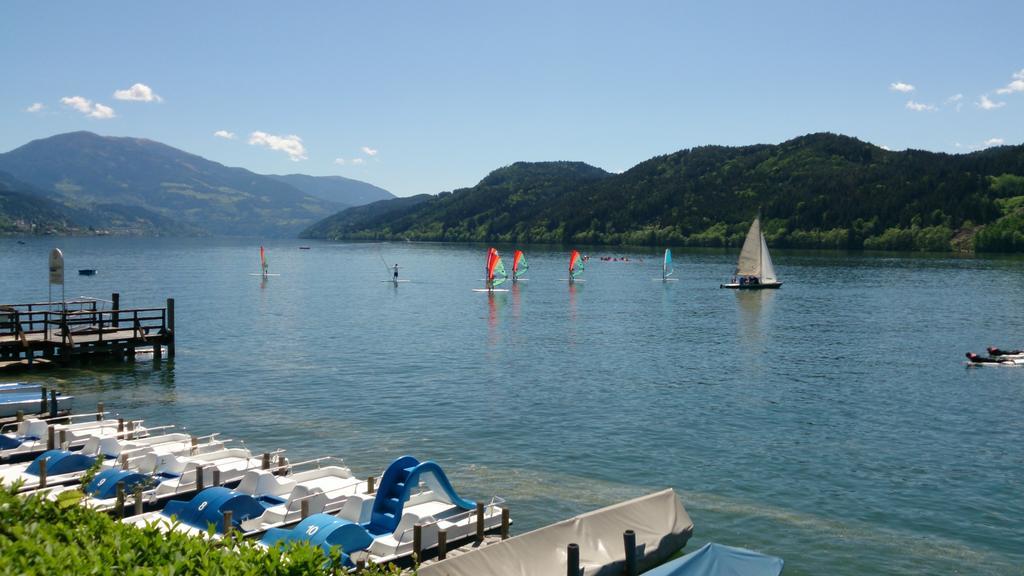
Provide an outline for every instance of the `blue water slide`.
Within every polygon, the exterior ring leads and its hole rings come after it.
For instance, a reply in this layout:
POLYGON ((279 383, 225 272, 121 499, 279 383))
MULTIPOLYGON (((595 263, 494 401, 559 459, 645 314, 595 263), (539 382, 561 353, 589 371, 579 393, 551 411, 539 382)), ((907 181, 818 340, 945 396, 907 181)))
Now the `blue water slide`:
POLYGON ((387 469, 382 477, 374 502, 370 521, 365 527, 372 535, 377 536, 394 532, 400 521, 405 502, 409 499, 412 490, 418 486, 422 476, 434 491, 441 490, 453 504, 467 510, 475 508, 476 503, 458 496, 447 477, 439 465, 432 461, 419 462, 416 458, 407 455, 396 459, 387 469))
POLYGON ((264 545, 271 546, 292 541, 307 541, 312 545, 321 547, 325 552, 329 552, 332 546, 339 546, 343 552, 342 561, 348 565, 348 553, 365 549, 373 543, 373 538, 363 526, 328 514, 321 513, 309 516, 292 529, 274 528, 268 530, 261 540, 264 545))
POLYGON ((107 499, 116 497, 116 487, 119 482, 124 482, 125 491, 130 492, 136 484, 142 483, 150 479, 149 475, 134 471, 109 468, 98 473, 87 485, 85 489, 85 493, 90 496, 99 499, 107 499))
POLYGON ((174 517, 183 524, 205 531, 212 523, 217 533, 224 534, 223 515, 225 511, 232 511, 232 525, 239 528, 242 521, 261 516, 265 508, 251 495, 233 491, 223 487, 212 487, 199 492, 189 501, 169 501, 160 514, 166 517, 174 517))
POLYGON ((47 460, 47 476, 54 476, 76 472, 81 472, 89 469, 95 463, 95 457, 81 454, 77 452, 72 452, 64 450, 48 450, 34 459, 29 465, 26 470, 27 474, 39 476, 40 461, 47 460))

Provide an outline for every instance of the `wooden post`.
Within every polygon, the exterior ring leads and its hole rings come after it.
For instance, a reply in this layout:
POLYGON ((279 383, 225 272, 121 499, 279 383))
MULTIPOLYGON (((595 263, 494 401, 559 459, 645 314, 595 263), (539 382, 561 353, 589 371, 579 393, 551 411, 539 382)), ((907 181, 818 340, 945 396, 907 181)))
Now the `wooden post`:
POLYGON ((422 560, 422 526, 419 522, 413 525, 413 553, 414 563, 420 563, 422 560))
POLYGON ((276 473, 282 475, 288 475, 287 465, 287 461, 283 453, 278 454, 278 469, 276 473))
POLYGON ((68 448, 66 446, 67 438, 67 434, 65 429, 61 429, 59 432, 59 448, 63 450, 68 448))
POLYGON ((143 488, 141 483, 137 483, 134 488, 134 511, 135 515, 139 515, 143 513, 143 488))
POLYGON ((123 518, 124 514, 125 492, 124 488, 125 486, 124 481, 119 481, 116 485, 115 515, 119 518, 123 518))
POLYGON ((305 520, 309 515, 309 502, 308 498, 300 500, 300 519, 305 520))
POLYGON ((134 421, 130 420, 127 423, 126 438, 134 439, 134 431, 135 425, 134 421))
POLYGON ((367 479, 367 494, 375 494, 375 477, 370 475, 367 479))
POLYGON ((103 418, 104 410, 104 404, 101 400, 97 404, 97 411, 96 420, 100 422, 103 418))
POLYGON ((190 455, 196 455, 197 451, 198 442, 198 438, 193 435, 190 437, 191 443, 190 455))
POLYGON ((501 539, 505 540, 509 538, 510 516, 510 512, 508 508, 502 508, 501 523, 501 539))
POLYGON ((114 329, 119 328, 119 313, 116 311, 120 310, 120 297, 119 293, 114 292, 111 296, 112 304, 112 317, 111 324, 114 329))
POLYGON ((57 392, 56 390, 50 390, 50 400, 49 415, 52 417, 56 417, 58 413, 57 392))
POLYGON ((366 562, 364 559, 360 559, 356 561, 356 573, 359 574, 363 572, 365 570, 366 566, 366 562))
POLYGON ((446 558, 447 550, 447 530, 438 530, 438 543, 437 560, 443 560, 446 558))
POLYGON ((175 345, 174 298, 167 298, 167 337, 168 357, 172 359, 175 355, 175 345))
POLYGON ((119 437, 124 432, 125 424, 124 419, 122 418, 118 418, 118 427, 117 429, 119 437))
POLYGON ((48 458, 40 459, 39 466, 39 488, 45 488, 47 481, 47 464, 48 458))
POLYGON ((129 462, 128 455, 126 454, 121 454, 120 458, 122 470, 128 470, 129 466, 129 462))
POLYGON ((22 410, 18 410, 16 416, 16 422, 22 422, 24 419, 24 411, 22 410))
POLYGON ((221 469, 214 467, 212 471, 212 486, 221 486, 221 469))
POLYGON ((580 576, 579 563, 580 563, 579 550, 578 544, 574 543, 570 543, 567 547, 567 576, 580 576))
POLYGON ((223 532, 225 536, 229 535, 233 527, 233 512, 230 510, 225 510, 223 513, 223 532))
POLYGON ((47 412, 47 388, 42 386, 41 391, 41 395, 39 413, 43 414, 47 412))
POLYGON ((262 470, 269 470, 270 466, 270 454, 266 452, 262 454, 262 459, 261 466, 262 470))
POLYGON ((53 450, 55 447, 55 434, 54 425, 48 426, 47 441, 47 450, 53 450))
POLYGON ((195 480, 196 492, 204 490, 204 466, 199 464, 196 468, 196 482, 195 480))
POLYGON ((637 548, 636 545, 636 536, 634 530, 626 530, 623 535, 625 552, 625 562, 626 576, 638 576, 637 548))
POLYGON ((482 543, 484 539, 484 503, 479 501, 476 504, 476 540, 478 543, 482 543))

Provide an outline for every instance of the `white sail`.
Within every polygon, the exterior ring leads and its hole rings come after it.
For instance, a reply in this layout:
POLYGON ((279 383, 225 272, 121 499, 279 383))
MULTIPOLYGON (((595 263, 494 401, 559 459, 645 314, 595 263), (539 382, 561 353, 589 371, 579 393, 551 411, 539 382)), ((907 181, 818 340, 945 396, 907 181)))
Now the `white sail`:
POLYGON ((774 268, 763 233, 760 237, 761 265, 761 275, 759 281, 763 284, 769 284, 777 282, 774 268))
MULTIPOLYGON (((752 276, 761 278, 762 274, 762 247, 764 244, 759 218, 755 218, 749 230, 744 242, 739 258, 736 270, 736 276, 752 276)), ((771 267, 771 263, 769 258, 767 266, 771 267)), ((763 252, 767 254, 767 249, 764 247, 763 252)), ((774 276, 774 270, 771 275, 774 276)))

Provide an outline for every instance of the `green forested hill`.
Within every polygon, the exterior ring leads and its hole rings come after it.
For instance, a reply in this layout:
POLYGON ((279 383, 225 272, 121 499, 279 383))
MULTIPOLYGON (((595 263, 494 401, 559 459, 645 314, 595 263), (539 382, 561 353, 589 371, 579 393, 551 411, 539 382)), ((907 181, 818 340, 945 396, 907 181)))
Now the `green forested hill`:
POLYGON ((581 163, 519 163, 497 170, 473 187, 401 204, 402 199, 377 202, 372 212, 347 210, 320 222, 303 233, 309 237, 477 241, 553 242, 717 246, 739 244, 753 215, 761 209, 769 242, 776 246, 938 250, 961 248, 985 250, 1024 250, 1024 146, 1006 146, 959 156, 911 150, 894 152, 848 137, 824 133, 804 136, 780 144, 739 147, 705 146, 652 158, 617 176, 581 163))

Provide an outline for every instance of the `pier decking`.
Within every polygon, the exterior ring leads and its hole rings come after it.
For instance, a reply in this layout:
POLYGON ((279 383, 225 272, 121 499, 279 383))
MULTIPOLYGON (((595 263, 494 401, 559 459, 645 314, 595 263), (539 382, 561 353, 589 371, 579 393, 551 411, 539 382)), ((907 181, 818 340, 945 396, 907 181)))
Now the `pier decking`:
POLYGON ((104 357, 132 360, 138 348, 151 346, 155 358, 161 358, 165 346, 169 357, 174 357, 174 299, 167 299, 165 307, 120 309, 118 293, 112 296, 110 309, 102 309, 96 299, 80 299, 71 301, 0 305, 0 370, 28 369, 55 365, 70 366, 87 358, 104 357))

